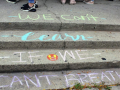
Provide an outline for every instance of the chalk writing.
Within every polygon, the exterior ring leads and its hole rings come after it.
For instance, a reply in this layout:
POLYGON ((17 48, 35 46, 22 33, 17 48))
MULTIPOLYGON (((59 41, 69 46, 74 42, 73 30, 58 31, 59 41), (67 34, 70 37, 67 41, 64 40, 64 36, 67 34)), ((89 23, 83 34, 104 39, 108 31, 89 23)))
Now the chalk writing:
POLYGON ((20 61, 11 61, 14 62, 25 62, 27 61, 22 61, 22 56, 21 58, 22 53, 26 53, 24 52, 16 52, 14 53, 19 53, 20 55, 20 61))
MULTIPOLYGON (((93 79, 97 78, 98 73, 90 73, 89 75, 88 73, 89 79, 90 77, 91 82, 94 82, 93 79), (91 76, 96 75, 93 77, 91 76)), ((101 81, 97 82, 95 83, 100 83, 101 81)))
POLYGON ((37 76, 35 74, 35 76, 37 83, 38 84, 35 83, 29 78, 25 75, 24 74, 25 81, 28 88, 29 88, 29 85, 27 80, 28 80, 37 87, 41 87, 40 82, 37 76))
POLYGON ((75 78, 68 79, 67 76, 69 75, 64 75, 66 80, 66 84, 68 88, 70 86, 70 87, 74 85, 75 84, 71 85, 69 85, 69 81, 71 80, 75 80, 79 82, 79 83, 81 82, 77 79, 76 79, 74 74, 68 74, 71 75, 75 78))
MULTIPOLYGON (((37 38, 29 39, 28 38, 28 37, 32 37, 35 36, 35 33, 31 32, 29 32, 21 36, 15 35, 12 36, 15 37, 21 38, 22 41, 33 41, 37 40, 44 41, 54 41, 61 40, 62 41, 67 39, 68 38, 74 41, 78 41, 78 40, 82 39, 83 41, 88 40, 87 37, 86 37, 83 35, 79 35, 73 36, 66 33, 64 33, 65 37, 63 39, 61 35, 62 34, 54 34, 51 39, 48 35, 42 35, 37 38)), ((11 35, 1 35, 0 37, 5 37, 3 38, 11 37, 11 35)), ((90 37, 88 38, 92 38, 94 37, 90 37)))
POLYGON ((113 75, 112 76, 113 71, 105 71, 108 72, 111 76, 114 81, 115 81, 115 79, 113 75))
POLYGON ((42 88, 43 86, 44 85, 51 86, 54 84, 50 82, 54 82, 53 81, 56 83, 61 82, 63 86, 64 83, 67 87, 72 87, 73 85, 77 83, 81 83, 82 85, 86 85, 86 83, 90 83, 88 84, 95 83, 101 83, 103 80, 106 84, 109 80, 109 83, 117 80, 119 81, 120 77, 120 74, 119 76, 118 71, 109 71, 107 70, 103 72, 99 72, 100 70, 98 71, 99 73, 93 71, 88 73, 79 73, 63 74, 57 73, 53 75, 51 74, 53 73, 43 75, 39 75, 41 74, 41 72, 36 74, 37 73, 29 73, 29 76, 28 74, 24 74, 24 73, 18 76, 18 74, 14 74, 10 75, 9 74, 5 75, 1 75, 0 78, 0 80, 3 79, 8 82, 3 84, 5 85, 1 85, 0 87, 5 87, 3 88, 7 87, 5 88, 9 87, 12 88, 13 86, 13 88, 21 85, 24 88, 26 86, 29 88, 33 87, 33 86, 37 88, 42 88), (10 81, 7 81, 8 80, 10 81))
MULTIPOLYGON (((79 76, 79 79, 76 78, 71 78, 69 79, 67 78, 67 76, 71 76, 71 75, 75 77, 75 75, 74 74, 68 74, 68 75, 65 75, 65 78, 66 78, 66 86, 73 86, 73 85, 71 85, 68 83, 69 81, 73 80, 73 81, 76 80, 78 82, 84 85, 85 83, 92 83, 92 82, 95 82, 95 83, 101 83, 101 81, 104 81, 104 78, 108 79, 109 81, 112 82, 113 79, 115 81, 115 77, 110 73, 113 72, 114 75, 115 75, 115 73, 113 71, 106 71, 101 73, 88 73, 88 74, 83 74, 82 72, 81 74, 76 74, 77 76, 79 76), (100 77, 99 78, 102 78, 98 80, 98 76, 100 74, 100 77), (109 77, 106 74, 108 74, 109 75, 109 77), (83 78, 80 77, 82 76, 83 78), (110 79, 112 77, 112 79, 110 79), (109 72, 107 73, 107 72, 109 72), (110 77, 110 76, 112 76, 110 77), (109 74, 108 74, 109 73, 109 74), (85 79, 86 79, 86 80, 85 79), (96 80, 95 80, 96 79, 96 80)), ((120 75, 118 75, 117 71, 116 74, 119 77, 120 75)))
POLYGON ((11 58, 8 56, 4 56, 6 57, 0 57, 1 58, 11 58))
MULTIPOLYGON (((71 21, 78 20, 76 21, 84 20, 82 21, 88 20, 88 21, 92 20, 97 21, 97 19, 106 20, 106 18, 102 18, 96 17, 92 15, 86 14, 87 15, 82 16, 84 15, 75 16, 77 15, 72 16, 70 15, 60 15, 59 17, 64 20, 71 21)), ((20 13, 18 13, 18 16, 8 16, 10 17, 14 18, 12 17, 17 17, 21 20, 38 20, 42 19, 47 20, 55 20, 52 16, 51 14, 41 14, 43 15, 36 14, 36 18, 31 17, 33 16, 27 15, 25 16, 27 17, 22 17, 20 13)))
MULTIPOLYGON (((33 62, 33 59, 31 58, 36 57, 42 57, 44 55, 40 55, 32 56, 31 53, 35 53, 40 51, 36 51, 34 52, 28 52, 29 56, 27 57, 29 57, 31 62, 33 62)), ((11 61, 14 62, 25 62, 27 61, 22 61, 22 54, 26 52, 16 52, 14 53, 19 53, 20 54, 19 58, 20 56, 20 60, 18 61, 11 61)))
POLYGON ((102 18, 100 19, 106 20, 106 18, 102 18))
POLYGON ((32 56, 31 53, 35 53, 40 51, 35 51, 37 52, 28 52, 30 56, 27 56, 30 58, 31 62, 33 62, 32 57, 42 57, 44 55, 40 55, 32 56))
POLYGON ((45 77, 46 78, 49 85, 51 85, 51 83, 49 79, 49 77, 59 77, 56 75, 43 75, 38 77, 45 77))
MULTIPOLYGON (((26 18, 22 19, 21 15, 19 13, 18 15, 19 19, 22 20, 31 19, 32 20, 36 20, 40 19, 40 15, 37 14, 37 18, 35 19, 31 18, 28 14, 26 18)), ((46 20, 55 20, 51 18, 51 14, 43 14, 43 18, 46 20)))
POLYGON ((8 16, 11 17, 19 17, 17 16, 8 16))
POLYGON ((84 82, 89 83, 89 81, 88 80, 85 80, 88 77, 87 74, 76 74, 77 76, 79 76, 80 81, 84 85, 84 82), (83 76, 84 76, 84 77, 83 76), (82 78, 83 77, 83 78, 82 78))
POLYGON ((22 85, 23 85, 22 81, 16 76, 14 76, 12 81, 10 85, 11 88, 14 82, 18 82, 22 85), (16 81, 14 80, 17 79, 16 81))
MULTIPOLYGON (((76 59, 74 53, 73 55, 73 51, 69 51, 65 50, 65 52, 63 56, 61 52, 59 52, 59 53, 63 60, 65 61, 67 56, 67 54, 75 60, 76 59)), ((93 58, 95 57, 88 57, 82 58, 82 56, 85 56, 89 54, 84 53, 86 54, 80 54, 80 52, 88 51, 86 50, 75 50, 76 53, 80 60, 93 58)), ((100 54, 101 53, 97 54, 100 55, 100 54)), ((95 52, 95 54, 96 54, 96 53, 95 52)), ((93 53, 93 55, 94 55, 94 54, 93 53)))
MULTIPOLYGON (((8 76, 1 75, 0 78, 7 78, 8 76)), ((9 87, 9 85, 2 85, 4 86, 0 86, 0 88, 5 87, 9 87)))
MULTIPOLYGON (((16 60, 11 62, 16 63, 24 63, 28 62, 28 61, 33 63, 35 60, 34 61, 35 57, 38 61, 41 57, 41 60, 46 58, 48 60, 53 61, 57 61, 62 59, 65 63, 66 62, 66 58, 71 57, 71 59, 76 60, 84 60, 91 59, 98 55, 101 55, 101 53, 90 53, 92 54, 86 53, 90 50, 72 50, 68 51, 70 50, 67 50, 63 51, 58 51, 58 52, 57 56, 56 54, 52 54, 46 53, 46 55, 47 56, 43 57, 44 52, 41 53, 41 51, 23 52, 25 51, 20 52, 16 52, 12 53, 12 56, 14 55, 14 58, 17 58, 13 60, 16 60), (26 57, 26 59, 23 59, 23 57, 26 57), (19 56, 15 56, 16 54, 19 56), (59 55, 59 59, 58 57, 59 55), (33 55, 34 54, 36 55, 33 55)), ((9 61, 11 61, 11 57, 11 56, 0 56, 0 59, 10 59, 9 61)), ((70 61, 68 60, 67 60, 68 62, 70 61)))
POLYGON ((102 72, 101 76, 101 80, 104 81, 103 78, 107 78, 110 82, 111 81, 106 74, 102 72))
POLYGON ((102 53, 94 53, 96 54, 92 54, 95 55, 100 55, 102 53))
POLYGON ((72 20, 70 15, 61 15, 61 18, 65 20, 71 20, 69 21, 74 20, 86 20, 86 17, 88 21, 89 20, 94 19, 92 20, 97 21, 97 18, 99 17, 95 17, 92 15, 89 16, 88 14, 85 16, 74 16, 73 15, 72 20))

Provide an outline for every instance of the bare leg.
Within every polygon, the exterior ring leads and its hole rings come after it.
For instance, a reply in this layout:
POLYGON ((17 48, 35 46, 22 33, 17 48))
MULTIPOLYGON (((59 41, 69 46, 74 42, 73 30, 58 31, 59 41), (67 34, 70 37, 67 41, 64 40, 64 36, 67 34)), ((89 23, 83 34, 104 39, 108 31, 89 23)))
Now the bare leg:
POLYGON ((28 0, 30 8, 31 7, 34 5, 35 0, 28 0))
POLYGON ((61 3, 64 4, 66 3, 66 0, 61 0, 61 3))
POLYGON ((29 3, 29 5, 31 8, 34 4, 35 3, 29 3))

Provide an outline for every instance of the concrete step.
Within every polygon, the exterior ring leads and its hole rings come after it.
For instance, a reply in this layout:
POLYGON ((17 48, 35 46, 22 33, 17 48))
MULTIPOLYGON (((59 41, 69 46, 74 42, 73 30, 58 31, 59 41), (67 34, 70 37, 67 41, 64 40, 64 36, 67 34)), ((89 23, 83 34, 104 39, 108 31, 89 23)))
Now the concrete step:
POLYGON ((69 3, 63 5, 58 1, 60 0, 47 0, 49 1, 43 0, 38 1, 38 3, 39 7, 35 13, 24 12, 20 10, 20 7, 27 2, 26 0, 22 0, 19 2, 15 4, 7 3, 6 0, 1 0, 0 11, 0 29, 7 30, 14 30, 18 29, 23 30, 30 30, 28 29, 35 30, 53 30, 58 31, 69 30, 73 30, 75 29, 79 31, 80 30, 95 30, 93 31, 99 30, 103 30, 119 31, 120 29, 120 20, 119 15, 120 17, 120 11, 119 7, 120 5, 120 1, 113 2, 105 0, 95 0, 95 4, 93 5, 87 5, 82 2, 77 2, 77 4, 73 6, 74 5, 69 5, 69 3), (14 8, 15 7, 17 8, 14 8), (12 11, 14 12, 11 12, 12 11))
POLYGON ((94 69, 115 68, 119 68, 120 66, 120 54, 119 56, 120 49, 84 49, 83 50, 79 49, 64 49, 66 50, 54 49, 41 50, 35 49, 37 50, 0 50, 0 72, 13 72, 24 71, 28 71, 53 70, 53 71, 58 70, 66 70, 83 69, 94 69))
POLYGON ((28 31, 24 30, 26 31, 1 31, 0 34, 0 49, 70 49, 76 48, 83 49, 87 48, 90 49, 105 49, 103 48, 110 49, 115 49, 120 48, 120 32, 102 31, 60 31, 62 32, 54 31, 28 31))
MULTIPOLYGON (((114 84, 118 85, 120 82, 120 70, 119 68, 115 69, 113 68, 109 68, 111 69, 96 69, 76 70, 58 71, 46 71, 40 72, 42 71, 36 72, 28 72, 10 73, 0 73, 0 80, 3 82, 0 82, 0 88, 3 90, 28 90, 26 89, 33 90, 38 90, 55 89, 62 89, 70 87, 71 88, 75 85, 73 84, 79 83, 83 86, 87 85, 90 86, 95 85, 95 84, 99 86, 100 85, 104 82, 103 86, 104 85, 114 85, 114 84)), ((119 90, 120 88, 120 87, 116 86, 114 86, 112 90, 119 90)), ((100 90, 98 89, 92 88, 90 89, 81 89, 84 90, 100 90)), ((68 90, 67 88, 66 90, 68 90)), ((69 90, 71 90, 70 88, 69 90)))

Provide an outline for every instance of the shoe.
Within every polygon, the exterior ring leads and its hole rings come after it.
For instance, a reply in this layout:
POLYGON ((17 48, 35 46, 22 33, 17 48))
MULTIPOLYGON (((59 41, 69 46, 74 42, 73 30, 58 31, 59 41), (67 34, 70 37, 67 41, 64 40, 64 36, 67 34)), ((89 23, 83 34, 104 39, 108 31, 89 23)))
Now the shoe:
POLYGON ((7 2, 15 4, 15 3, 19 1, 20 0, 6 0, 7 2))
POLYGON ((70 0, 70 5, 72 5, 76 4, 76 1, 74 0, 70 0))
POLYGON ((36 12, 36 9, 34 4, 31 8, 29 5, 27 5, 20 8, 22 9, 20 10, 25 11, 32 12, 36 12))
MULTIPOLYGON (((38 7, 37 1, 34 3, 35 7, 35 8, 39 8, 38 7)), ((27 4, 23 4, 24 8, 26 6, 29 6, 28 3, 27 4)))
POLYGON ((61 3, 64 4, 66 3, 66 0, 61 0, 61 3))

